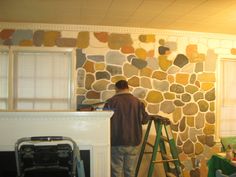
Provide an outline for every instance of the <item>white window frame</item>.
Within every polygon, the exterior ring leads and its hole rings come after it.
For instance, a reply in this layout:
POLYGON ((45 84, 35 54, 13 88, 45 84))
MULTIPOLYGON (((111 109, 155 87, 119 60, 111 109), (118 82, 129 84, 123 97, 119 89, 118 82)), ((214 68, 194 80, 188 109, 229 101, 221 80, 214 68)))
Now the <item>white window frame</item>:
POLYGON ((222 111, 221 111, 223 103, 222 101, 223 93, 222 94, 223 86, 223 82, 222 70, 222 66, 223 62, 229 60, 227 61, 232 61, 236 62, 236 58, 234 58, 231 56, 226 56, 228 57, 223 56, 219 56, 219 59, 217 61, 217 68, 216 72, 217 72, 216 76, 217 76, 216 95, 216 141, 219 142, 220 142, 221 137, 227 136, 229 135, 223 135, 221 132, 221 127, 220 129, 221 123, 221 117, 222 111))
MULTIPOLYGON (((7 84, 8 93, 7 104, 6 102, 7 106, 5 107, 7 107, 6 111, 7 110, 9 109, 8 105, 9 107, 9 98, 8 100, 9 96, 9 72, 10 74, 9 69, 9 61, 8 63, 8 69, 7 67, 8 73, 7 75, 8 79, 8 86, 7 84)), ((9 51, 9 47, 4 46, 0 46, 0 52, 4 52, 8 53, 8 57, 10 55, 9 51)))
MULTIPOLYGON (((0 46, 0 50, 8 51, 9 53, 9 57, 8 80, 8 104, 6 112, 7 111, 23 111, 21 110, 15 110, 14 107, 14 81, 14 52, 67 52, 71 53, 72 58, 71 59, 70 78, 70 109, 66 110, 45 110, 50 112, 57 111, 75 111, 76 109, 76 93, 75 88, 76 82, 75 84, 76 78, 75 80, 76 74, 76 64, 75 66, 76 60, 76 52, 74 48, 68 48, 48 47, 19 47, 14 46, 10 47, 0 46)), ((22 110, 25 111, 46 111, 44 110, 22 110)))

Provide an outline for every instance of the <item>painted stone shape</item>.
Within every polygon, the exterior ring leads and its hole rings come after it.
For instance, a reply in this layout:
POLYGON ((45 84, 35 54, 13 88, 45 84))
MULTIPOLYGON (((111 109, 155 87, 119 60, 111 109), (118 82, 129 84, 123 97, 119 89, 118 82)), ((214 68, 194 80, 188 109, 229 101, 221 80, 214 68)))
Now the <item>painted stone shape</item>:
POLYGON ((118 51, 109 51, 106 55, 105 60, 107 64, 120 65, 122 66, 123 64, 126 60, 126 59, 125 55, 122 54, 118 51))
POLYGON ((189 61, 187 57, 183 54, 178 54, 175 59, 174 61, 174 65, 175 65, 181 68, 185 65, 189 63, 189 61))

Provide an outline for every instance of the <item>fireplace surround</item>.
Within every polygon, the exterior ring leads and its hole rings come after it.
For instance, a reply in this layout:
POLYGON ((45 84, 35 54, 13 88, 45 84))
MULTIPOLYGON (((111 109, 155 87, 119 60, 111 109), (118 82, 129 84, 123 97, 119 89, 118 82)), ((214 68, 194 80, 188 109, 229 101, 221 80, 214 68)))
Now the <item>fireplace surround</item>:
POLYGON ((90 160, 90 177, 110 177, 110 119, 113 113, 112 111, 87 111, 83 112, 0 112, 0 152, 9 152, 14 151, 14 145, 17 139, 24 137, 39 136, 66 136, 72 138, 78 145, 81 150, 89 150, 90 154, 89 156, 90 160))

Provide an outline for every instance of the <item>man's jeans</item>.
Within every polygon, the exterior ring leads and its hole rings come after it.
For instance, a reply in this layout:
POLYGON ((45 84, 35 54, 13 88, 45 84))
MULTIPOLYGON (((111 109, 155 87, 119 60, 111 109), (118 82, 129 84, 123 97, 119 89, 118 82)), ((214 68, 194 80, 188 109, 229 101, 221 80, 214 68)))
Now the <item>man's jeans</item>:
POLYGON ((136 166, 138 154, 139 152, 139 146, 112 146, 111 149, 111 176, 114 177, 121 177, 123 176, 122 174, 124 173, 124 177, 134 177, 135 173, 136 166))

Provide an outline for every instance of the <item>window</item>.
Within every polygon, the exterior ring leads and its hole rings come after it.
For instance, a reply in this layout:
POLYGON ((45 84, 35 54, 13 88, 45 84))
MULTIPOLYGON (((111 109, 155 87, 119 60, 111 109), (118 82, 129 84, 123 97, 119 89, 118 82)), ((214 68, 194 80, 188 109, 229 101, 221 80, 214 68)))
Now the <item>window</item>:
POLYGON ((7 109, 8 99, 8 69, 9 53, 6 51, 0 51, 0 110, 5 110, 7 109))
POLYGON ((222 59, 220 62, 220 72, 219 81, 220 79, 219 86, 219 113, 220 117, 219 124, 220 137, 227 136, 232 136, 236 134, 236 128, 235 124, 236 120, 236 91, 235 93, 236 87, 236 78, 235 80, 236 73, 236 69, 235 71, 236 65, 236 59, 222 59))
POLYGON ((24 110, 24 111, 33 110, 70 110, 74 108, 73 99, 73 70, 72 72, 73 64, 73 54, 72 50, 61 50, 43 49, 15 48, 11 48, 10 51, 10 55, 4 54, 1 58, 2 61, 0 61, 1 68, 5 67, 5 70, 9 69, 12 73, 12 77, 7 77, 7 71, 1 71, 1 90, 3 90, 1 94, 1 109, 24 110), (13 61, 11 65, 7 67, 7 62, 9 58, 13 61), (11 82, 10 87, 4 86, 3 82, 11 82), (11 94, 9 94, 13 96, 8 96, 8 91, 11 94), (3 86, 5 90, 2 89, 3 86), (4 103, 6 104, 4 108, 4 103))

